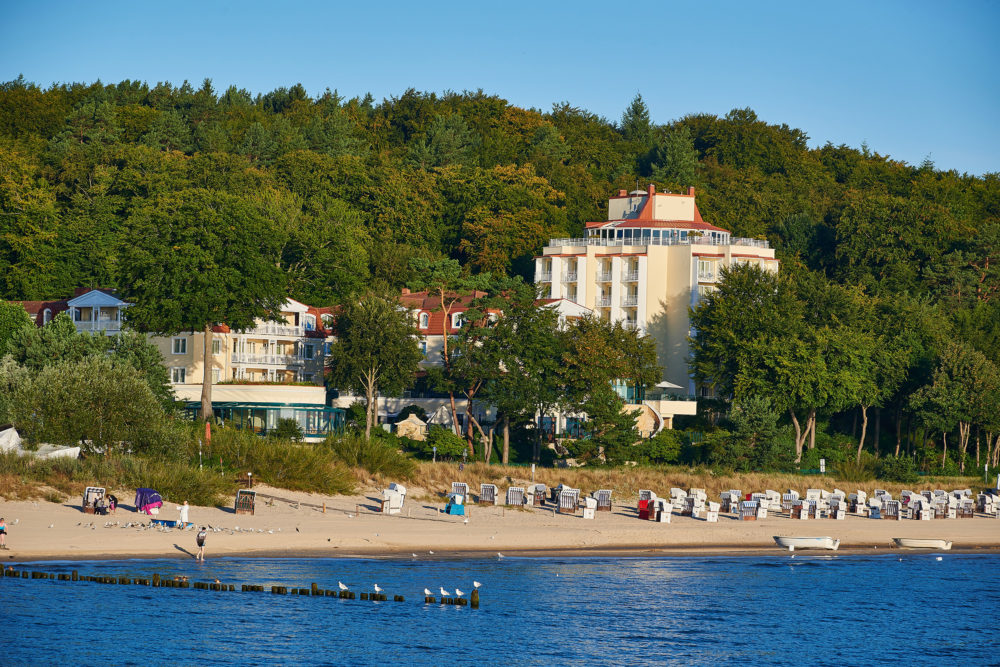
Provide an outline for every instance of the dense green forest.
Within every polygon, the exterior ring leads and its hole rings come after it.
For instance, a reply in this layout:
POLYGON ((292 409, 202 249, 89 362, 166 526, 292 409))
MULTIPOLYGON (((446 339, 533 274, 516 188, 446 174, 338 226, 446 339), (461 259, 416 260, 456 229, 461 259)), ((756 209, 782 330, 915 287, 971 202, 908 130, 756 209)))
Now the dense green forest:
MULTIPOLYGON (((980 459, 980 446, 997 463, 1000 403, 981 400, 973 412, 966 392, 993 397, 1000 389, 988 384, 974 389, 962 377, 993 377, 1000 362, 1000 189, 997 173, 980 177, 936 170, 931 162, 915 166, 844 144, 809 148, 805 131, 761 121, 751 109, 735 109, 723 117, 699 113, 657 126, 642 99, 624 100, 621 119, 607 120, 563 101, 548 111, 521 109, 483 91, 437 94, 410 90, 388 100, 344 99, 333 90, 313 99, 298 85, 258 95, 232 87, 220 93, 206 80, 200 87, 134 82, 54 85, 47 90, 20 79, 0 85, 0 295, 6 299, 64 298, 80 285, 121 286, 130 272, 121 263, 141 228, 159 215, 210 208, 252 212, 257 229, 272 230, 290 296, 314 305, 330 305, 373 285, 396 290, 412 281, 412 259, 457 259, 468 272, 531 276, 531 259, 550 237, 581 235, 584 222, 603 219, 606 200, 613 191, 649 182, 674 192, 695 185, 703 218, 740 236, 768 238, 782 261, 781 285, 770 286, 780 318, 727 320, 743 329, 737 351, 701 350, 698 378, 744 404, 741 414, 775 411, 784 424, 795 421, 797 442, 817 439, 816 422, 857 439, 859 415, 874 414, 874 443, 892 454, 962 441, 962 458, 941 457, 942 468, 980 459), (792 346, 808 358, 859 335, 876 348, 891 346, 895 356, 877 360, 884 376, 870 372, 881 391, 855 391, 848 397, 801 398, 800 405, 786 406, 745 369, 792 346)), ((703 326, 727 327, 724 299, 761 298, 762 277, 743 276, 745 289, 720 290, 720 311, 703 315, 703 326)), ((765 369, 772 384, 807 372, 788 364, 765 369)))

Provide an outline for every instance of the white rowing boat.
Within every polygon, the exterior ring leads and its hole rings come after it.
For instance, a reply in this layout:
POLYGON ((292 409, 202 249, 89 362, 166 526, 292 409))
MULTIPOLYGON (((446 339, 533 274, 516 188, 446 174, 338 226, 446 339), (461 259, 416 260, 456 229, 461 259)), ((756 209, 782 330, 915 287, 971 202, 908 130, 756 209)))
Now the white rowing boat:
POLYGON ((780 536, 774 536, 773 538, 778 545, 791 551, 798 549, 814 549, 837 550, 840 544, 840 540, 835 540, 829 536, 819 537, 802 537, 780 536))
POLYGON ((903 548, 916 548, 927 549, 950 550, 953 542, 942 539, 918 538, 892 538, 896 545, 903 548))

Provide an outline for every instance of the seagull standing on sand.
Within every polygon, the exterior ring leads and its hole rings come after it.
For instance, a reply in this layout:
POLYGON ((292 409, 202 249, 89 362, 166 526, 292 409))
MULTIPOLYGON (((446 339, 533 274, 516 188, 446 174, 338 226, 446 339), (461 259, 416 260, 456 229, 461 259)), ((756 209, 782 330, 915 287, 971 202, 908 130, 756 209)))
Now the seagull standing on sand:
POLYGON ((341 591, 347 591, 348 589, 348 587, 342 583, 343 582, 338 581, 338 586, 341 591))
POLYGON ((450 594, 442 587, 440 587, 439 589, 442 597, 448 597, 450 594))

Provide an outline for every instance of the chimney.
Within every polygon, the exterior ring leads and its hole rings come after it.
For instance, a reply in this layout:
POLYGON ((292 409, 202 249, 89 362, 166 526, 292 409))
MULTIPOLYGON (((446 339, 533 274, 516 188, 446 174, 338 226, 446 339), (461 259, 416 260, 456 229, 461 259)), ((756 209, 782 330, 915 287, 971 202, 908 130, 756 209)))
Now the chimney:
POLYGON ((691 196, 695 196, 695 189, 693 186, 689 186, 688 191, 688 195, 691 196))
POLYGON ((649 197, 654 197, 652 196, 656 194, 656 188, 654 184, 649 184, 647 189, 647 193, 649 197))
POLYGON ((404 287, 403 289, 402 287, 401 293, 402 295, 406 295, 410 294, 410 292, 409 288, 404 287))
POLYGON ((626 197, 628 193, 627 192, 626 190, 622 189, 621 188, 618 192, 618 196, 621 197, 626 197))

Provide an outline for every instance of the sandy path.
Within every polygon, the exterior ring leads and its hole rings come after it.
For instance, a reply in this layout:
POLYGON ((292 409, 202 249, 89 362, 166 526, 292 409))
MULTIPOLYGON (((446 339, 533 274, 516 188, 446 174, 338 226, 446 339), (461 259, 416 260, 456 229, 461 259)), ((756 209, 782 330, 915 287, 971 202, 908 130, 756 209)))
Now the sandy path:
MULTIPOLYGON (((555 514, 549 509, 507 510, 501 507, 470 506, 467 518, 442 514, 443 504, 407 500, 402 515, 380 515, 375 495, 330 497, 258 487, 259 494, 279 497, 271 505, 259 498, 255 516, 235 515, 230 508, 191 507, 190 521, 220 529, 209 534, 206 555, 311 556, 388 555, 449 557, 477 552, 523 555, 531 553, 678 553, 774 551, 773 535, 828 536, 841 539, 843 549, 887 548, 892 537, 926 537, 953 540, 956 549, 1000 549, 1000 520, 977 515, 975 519, 882 521, 849 516, 844 521, 822 520, 797 521, 781 516, 745 523, 723 514, 717 523, 673 515, 670 525, 637 520, 633 506, 615 506, 613 513, 598 513, 596 520, 555 514)), ((0 552, 1 560, 82 559, 137 557, 190 557, 196 551, 194 531, 105 527, 105 522, 149 522, 149 517, 123 509, 108 517, 83 514, 77 505, 0 501, 0 513, 7 521, 9 550, 0 552)), ((159 518, 178 519, 174 504, 165 505, 159 518)))

